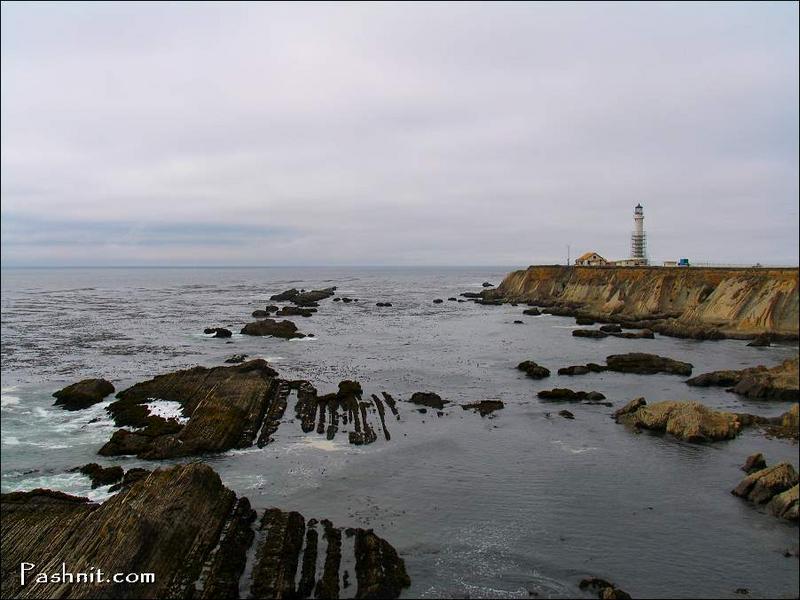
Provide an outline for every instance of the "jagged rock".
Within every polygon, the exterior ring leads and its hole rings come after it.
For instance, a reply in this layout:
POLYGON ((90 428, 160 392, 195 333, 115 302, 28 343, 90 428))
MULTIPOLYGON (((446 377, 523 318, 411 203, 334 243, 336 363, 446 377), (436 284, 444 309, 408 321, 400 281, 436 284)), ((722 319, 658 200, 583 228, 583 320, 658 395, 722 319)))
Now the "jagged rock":
POLYGON ((536 379, 541 379, 550 376, 550 371, 546 368, 539 365, 533 361, 527 360, 520 363, 517 367, 518 370, 525 372, 527 376, 536 379))
POLYGON ((202 331, 207 335, 213 333, 215 338, 228 338, 232 336, 231 330, 223 327, 207 327, 202 331))
POLYGON ((773 497, 769 502, 767 508, 774 516, 793 521, 799 521, 798 483, 793 486, 793 487, 773 497))
POLYGON ((731 387, 730 391, 750 398, 789 401, 800 399, 800 391, 798 387, 798 358, 789 359, 774 367, 770 368, 760 366, 738 370, 725 370, 706 373, 690 379, 686 383, 693 386, 722 386, 731 387))
POLYGON ((244 362, 248 356, 247 354, 236 354, 225 360, 224 362, 230 364, 238 364, 244 362))
POLYGON ((104 467, 96 463, 90 463, 71 470, 79 472, 89 477, 92 483, 92 488, 113 484, 123 479, 123 470, 122 466, 104 467))
POLYGON ((295 288, 293 288, 272 296, 271 295, 270 300, 277 301, 287 301, 291 300, 300 294, 300 291, 295 288))
POLYGON ((622 413, 617 416, 617 421, 638 428, 665 432, 687 441, 694 443, 730 439, 735 438, 743 426, 740 415, 726 412, 714 411, 697 402, 662 401, 651 405, 644 404, 633 412, 622 413))
POLYGON ((606 325, 601 325, 599 329, 604 332, 609 333, 622 333, 622 327, 618 324, 604 324, 606 325))
POLYGON ((764 457, 762 453, 758 453, 748 456, 745 462, 741 467, 742 470, 749 474, 766 468, 767 464, 764 457))
POLYGON ((541 315, 541 313, 539 309, 534 307, 535 308, 530 308, 523 310, 523 314, 526 315, 533 316, 537 316, 541 315))
POLYGON ((337 297, 335 298, 333 298, 333 302, 341 302, 341 298, 337 297))
POLYGON ((305 335, 298 332, 295 324, 291 321, 286 320, 282 321, 277 321, 273 319, 266 319, 246 324, 244 328, 242 328, 241 333, 246 335, 279 337, 280 338, 288 339, 305 337, 305 335))
POLYGON ((799 370, 799 362, 797 357, 785 361, 771 369, 748 369, 737 383, 732 388, 732 392, 754 399, 764 399, 788 401, 800 400, 800 390, 798 386, 799 370))
POLYGON ((251 446, 265 416, 277 401, 278 388, 277 373, 261 358, 233 366, 211 368, 197 367, 160 376, 148 381, 137 384, 117 394, 118 399, 107 408, 118 426, 144 427, 145 429, 133 432, 122 429, 114 432, 110 441, 98 451, 102 455, 134 454, 142 458, 158 459, 199 454, 251 446), (189 417, 189 421, 184 425, 151 416, 145 404, 155 398, 181 403, 183 415, 189 417))
POLYGON ((447 400, 443 400, 438 394, 430 392, 415 392, 408 401, 412 403, 440 410, 442 410, 445 404, 450 402, 447 400))
POLYGON ((558 414, 564 418, 569 419, 574 419, 574 414, 567 410, 560 410, 558 414))
POLYGON ((558 369, 558 375, 568 375, 570 376, 586 374, 590 372, 589 366, 576 365, 574 366, 564 367, 558 369))
POLYGON ((459 300, 455 297, 450 297, 446 300, 451 301, 456 301, 459 300))
POLYGON ((434 304, 438 304, 443 303, 443 300, 439 298, 435 299, 433 301, 434 304))
POLYGON ((751 341, 746 346, 755 347, 769 347, 771 344, 771 339, 769 334, 761 334, 757 336, 751 341))
MULTIPOLYGON (((32 562, 42 571, 48 564, 66 563, 73 572, 89 571, 101 566, 106 573, 155 573, 154 583, 101 583, 96 585, 49 583, 23 587, 18 577, 2 577, 2 597, 27 597, 32 589, 34 597, 107 598, 185 598, 206 599, 239 597, 240 582, 255 535, 251 525, 257 516, 246 497, 237 499, 208 465, 192 463, 154 471, 100 505, 72 496, 48 490, 3 494, 1 498, 3 516, 2 539, 2 573, 17 573, 21 562, 32 562)), ((355 545, 351 556, 342 557, 341 529, 323 519, 326 554, 321 561, 321 577, 316 577, 318 546, 317 519, 307 520, 299 513, 268 509, 262 515, 251 580, 244 583, 244 597, 272 598, 305 597, 338 598, 342 565, 354 563, 357 577, 356 598, 396 598, 410 583, 403 561, 387 541, 368 530, 354 529, 355 545)))
POLYGON ((264 318, 269 317, 270 313, 264 310, 257 309, 259 310, 252 311, 251 316, 255 318, 264 318))
POLYGON ((595 324, 594 320, 588 317, 580 316, 576 316, 576 323, 577 325, 586 326, 590 326, 595 324))
POLYGON ((691 364, 656 355, 643 353, 630 353, 624 354, 608 356, 606 360, 607 368, 612 371, 629 373, 646 374, 665 373, 683 375, 691 375, 692 368, 691 364))
POLYGON ((603 372, 607 370, 607 367, 605 366, 594 363, 587 363, 586 367, 592 372, 603 372))
POLYGON ((482 287, 486 288, 489 287, 494 287, 494 284, 493 284, 489 282, 483 282, 482 285, 482 287))
POLYGON ((644 397, 639 397, 632 400, 623 407, 614 412, 613 415, 614 419, 619 422, 619 418, 625 415, 629 414, 634 413, 641 407, 646 405, 646 401, 644 397))
POLYGON ((281 309, 280 308, 279 306, 275 305, 267 305, 264 310, 268 313, 272 313, 276 312, 281 309))
POLYGON ((100 402, 107 396, 115 391, 114 386, 106 380, 101 378, 94 379, 86 379, 70 385, 52 394, 56 399, 53 405, 62 406, 68 410, 78 410, 83 409, 100 402))
POLYGON ((576 329, 571 332, 574 337, 579 337, 599 339, 604 338, 608 336, 608 334, 602 331, 598 330, 576 329))
MULTIPOLYGON (((2 495, 2 570, 4 574, 18 571, 20 562, 31 562, 42 568, 49 564, 66 563, 73 572, 89 571, 100 566, 106 573, 122 572, 155 573, 154 583, 112 583, 84 584, 40 583, 34 588, 22 587, 19 577, 2 577, 2 597, 21 597, 34 590, 36 597, 104 598, 143 598, 188 597, 206 562, 210 558, 234 504, 235 495, 223 486, 218 476, 207 465, 196 463, 158 471, 100 505, 66 495, 56 498, 48 491, 39 490, 2 495)), ((226 560, 240 566, 239 575, 243 569, 246 556, 242 553, 239 557, 225 556, 226 560)), ((195 598, 204 597, 195 589, 195 598)))
MULTIPOLYGON (((327 288, 305 292, 305 291, 295 294, 290 298, 287 299, 298 306, 313 307, 318 306, 318 302, 334 295, 336 288, 336 286, 327 288)), ((278 299, 273 297, 273 301, 278 299)))
POLYGON ((462 409, 467 410, 472 410, 479 413, 483 417, 497 410, 504 408, 504 403, 499 400, 483 400, 478 402, 462 405, 462 409))
POLYGON ((318 310, 315 308, 306 308, 295 306, 285 306, 277 312, 276 311, 275 316, 283 317, 290 316, 294 316, 311 317, 318 310))
MULTIPOLYGON (((798 485, 798 475, 792 465, 786 462, 759 470, 746 476, 732 492, 736 496, 744 498, 755 504, 766 504, 776 496, 798 485)), ((783 499, 791 500, 791 495, 783 499)))
POLYGON ((353 299, 348 297, 342 297, 341 300, 344 303, 349 303, 353 302, 353 299))

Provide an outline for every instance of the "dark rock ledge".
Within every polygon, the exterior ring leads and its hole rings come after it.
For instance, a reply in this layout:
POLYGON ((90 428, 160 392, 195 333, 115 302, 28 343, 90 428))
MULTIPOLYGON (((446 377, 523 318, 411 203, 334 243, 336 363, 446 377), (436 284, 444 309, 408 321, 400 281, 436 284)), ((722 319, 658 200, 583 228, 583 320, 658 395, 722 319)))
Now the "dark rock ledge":
POLYGON ((101 378, 81 380, 55 392, 52 396, 56 398, 54 405, 61 406, 68 410, 78 410, 83 409, 100 402, 107 396, 115 391, 114 386, 106 380, 101 378))
MULTIPOLYGON (((0 495, 2 510, 2 597, 48 598, 238 598, 241 588, 247 597, 270 598, 310 598, 316 590, 316 597, 338 598, 342 563, 342 531, 327 520, 305 519, 300 513, 271 508, 264 511, 258 522, 259 537, 254 534, 258 515, 245 497, 237 498, 207 464, 194 463, 156 470, 100 505, 81 498, 44 489, 0 495), (92 572, 99 567, 105 573, 155 573, 154 583, 32 583, 22 586, 18 574, 20 562, 34 563, 37 571, 56 573, 63 561, 71 572, 92 572), (319 525, 327 542, 324 557, 317 561, 319 525), (243 577, 249 553, 256 556, 251 576, 243 577)), ((347 529, 344 534, 355 537, 353 557, 344 557, 355 563, 356 598, 396 598, 411 583, 403 562, 394 548, 371 530, 347 529)))
MULTIPOLYGON (((272 442, 279 427, 300 426, 304 433, 317 433, 332 441, 341 432, 352 445, 375 443, 382 431, 385 441, 391 440, 388 416, 400 417, 396 400, 387 392, 366 397, 358 381, 341 381, 336 393, 320 394, 310 382, 302 380, 286 381, 263 359, 254 359, 240 364, 210 368, 200 367, 164 374, 121 391, 108 410, 119 429, 99 451, 102 456, 135 455, 142 459, 156 460, 223 452, 234 448, 262 447, 272 442), (146 405, 154 398, 179 402, 186 423, 151 415, 146 405), (284 418, 290 405, 294 408, 294 420, 284 418)), ((434 393, 418 392, 411 396, 410 402, 441 411, 448 402, 434 393)))

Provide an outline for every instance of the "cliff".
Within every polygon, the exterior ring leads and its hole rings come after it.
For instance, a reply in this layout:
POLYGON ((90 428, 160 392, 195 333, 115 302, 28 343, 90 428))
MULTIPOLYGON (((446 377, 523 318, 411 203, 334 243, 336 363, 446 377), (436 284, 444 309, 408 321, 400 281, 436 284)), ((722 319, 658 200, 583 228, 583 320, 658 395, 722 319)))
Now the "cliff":
POLYGON ((495 291, 484 293, 484 297, 567 307, 595 317, 612 317, 616 320, 660 320, 670 324, 661 333, 680 335, 682 329, 698 328, 732 337, 751 337, 764 333, 780 337, 798 338, 798 270, 789 268, 758 269, 710 268, 532 266, 509 274, 495 291))

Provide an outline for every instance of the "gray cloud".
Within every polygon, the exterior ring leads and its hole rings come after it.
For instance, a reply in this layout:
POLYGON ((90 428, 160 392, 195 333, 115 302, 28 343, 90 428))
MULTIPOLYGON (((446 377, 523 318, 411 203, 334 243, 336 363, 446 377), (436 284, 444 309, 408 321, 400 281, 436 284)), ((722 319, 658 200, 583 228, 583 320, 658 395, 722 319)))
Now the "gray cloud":
POLYGON ((106 232, 136 231, 130 242, 104 247, 103 261, 124 264, 519 264, 562 261, 569 243, 576 253, 591 248, 611 257, 626 256, 633 204, 644 204, 652 256, 738 263, 795 261, 798 253, 798 7, 793 3, 681 4, 99 4, 2 4, 2 264, 92 264, 106 232))

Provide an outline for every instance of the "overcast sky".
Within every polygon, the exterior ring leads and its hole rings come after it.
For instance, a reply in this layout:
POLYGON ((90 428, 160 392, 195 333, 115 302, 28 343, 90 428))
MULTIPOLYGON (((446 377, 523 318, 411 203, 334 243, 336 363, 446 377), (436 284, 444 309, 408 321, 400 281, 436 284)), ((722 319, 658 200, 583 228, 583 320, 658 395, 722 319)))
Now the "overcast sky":
POLYGON ((798 263, 798 3, 674 4, 165 4, 2 3, 2 261, 4 265, 515 265, 565 261, 568 243, 573 255, 592 249, 611 259, 628 256, 634 204, 643 204, 651 258, 736 263, 798 263))

